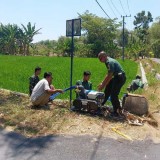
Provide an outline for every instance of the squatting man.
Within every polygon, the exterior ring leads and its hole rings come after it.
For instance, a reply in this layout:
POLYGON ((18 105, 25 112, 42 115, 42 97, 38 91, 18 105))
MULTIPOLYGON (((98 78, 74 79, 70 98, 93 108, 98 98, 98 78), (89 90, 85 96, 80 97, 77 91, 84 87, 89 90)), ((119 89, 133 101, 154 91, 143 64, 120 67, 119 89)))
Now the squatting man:
POLYGON ((52 73, 50 72, 45 72, 44 74, 44 78, 37 83, 32 92, 31 97, 31 101, 34 106, 42 106, 47 105, 48 102, 51 95, 57 93, 57 92, 62 93, 63 93, 63 90, 61 89, 55 89, 53 86, 51 89, 50 85, 52 84, 52 78, 53 80, 52 73))

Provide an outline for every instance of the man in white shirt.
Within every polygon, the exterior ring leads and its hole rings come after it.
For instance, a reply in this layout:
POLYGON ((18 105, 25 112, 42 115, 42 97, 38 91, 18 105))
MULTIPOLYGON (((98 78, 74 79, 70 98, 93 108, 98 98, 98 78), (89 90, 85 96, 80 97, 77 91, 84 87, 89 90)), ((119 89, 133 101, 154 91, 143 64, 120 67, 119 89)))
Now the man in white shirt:
POLYGON ((34 106, 42 106, 47 104, 49 100, 49 97, 53 94, 57 93, 58 92, 62 93, 64 91, 61 89, 56 89, 53 87, 54 88, 50 88, 50 84, 52 83, 52 73, 50 72, 45 72, 44 75, 44 79, 40 80, 36 85, 33 90, 31 96, 31 101, 34 106))

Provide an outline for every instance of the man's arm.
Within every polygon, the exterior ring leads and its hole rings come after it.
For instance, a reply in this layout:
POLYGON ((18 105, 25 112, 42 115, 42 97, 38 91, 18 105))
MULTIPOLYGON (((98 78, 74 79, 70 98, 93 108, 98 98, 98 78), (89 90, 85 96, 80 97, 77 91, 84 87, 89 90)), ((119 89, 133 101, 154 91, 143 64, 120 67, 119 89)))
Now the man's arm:
POLYGON ((29 85, 31 86, 33 82, 33 78, 31 76, 29 79, 29 85))
POLYGON ((34 87, 34 81, 33 77, 30 77, 29 80, 29 87, 31 93, 34 87))
POLYGON ((63 90, 61 89, 55 89, 52 84, 52 86, 54 88, 49 87, 51 86, 51 84, 49 84, 46 80, 44 84, 44 89, 47 93, 52 94, 59 92, 59 93, 63 93, 63 90))
POLYGON ((80 80, 79 79, 76 83, 76 85, 82 85, 82 81, 80 80))
POLYGON ((33 89, 38 82, 40 80, 37 81, 34 77, 30 77, 29 80, 29 86, 33 89))
POLYGON ((112 73, 108 73, 104 79, 98 86, 98 90, 102 90, 105 86, 107 86, 111 79, 112 79, 113 73, 111 72, 112 73))
POLYGON ((58 92, 61 93, 63 93, 63 90, 61 89, 57 89, 51 90, 53 89, 49 89, 45 91, 50 94, 54 94, 58 92))

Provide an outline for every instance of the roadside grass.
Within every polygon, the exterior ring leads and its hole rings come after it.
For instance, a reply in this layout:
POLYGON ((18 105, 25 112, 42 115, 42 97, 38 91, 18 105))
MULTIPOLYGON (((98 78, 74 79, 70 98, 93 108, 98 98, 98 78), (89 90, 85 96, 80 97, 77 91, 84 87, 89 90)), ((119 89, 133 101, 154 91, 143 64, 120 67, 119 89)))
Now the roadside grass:
POLYGON ((71 118, 74 114, 70 114, 69 108, 68 106, 68 102, 63 102, 63 105, 59 103, 56 104, 50 108, 32 109, 30 107, 29 97, 18 96, 9 92, 1 91, 0 94, 0 125, 5 128, 10 127, 15 131, 21 133, 26 136, 34 136, 44 134, 48 134, 50 131, 53 135, 54 134, 58 133, 68 120, 68 116, 69 117, 71 118))
MULTIPOLYGON (((99 134, 99 130, 101 129, 101 122, 104 120, 99 117, 97 117, 89 115, 72 112, 69 109, 69 102, 67 101, 55 101, 54 104, 50 104, 50 108, 32 109, 29 106, 30 102, 28 97, 18 96, 9 92, 2 90, 0 92, 0 126, 10 131, 15 131, 22 134, 27 137, 32 137, 44 135, 55 134, 65 134, 69 133, 74 134, 99 134)), ((110 134, 110 131, 107 133, 106 134, 110 134)), ((106 124, 107 126, 107 122, 105 122, 106 124)))
POLYGON ((160 81, 155 78, 156 73, 160 73, 160 64, 157 63, 152 61, 153 60, 148 59, 144 59, 143 61, 142 59, 142 64, 145 70, 147 79, 148 81, 148 86, 147 90, 143 90, 142 94, 146 96, 149 102, 150 110, 152 112, 156 111, 154 110, 159 110, 160 102, 160 81))
POLYGON ((156 78, 155 79, 156 73, 160 73, 160 64, 157 63, 152 61, 153 60, 148 59, 144 59, 142 62, 144 68, 146 72, 146 76, 148 81, 148 84, 151 88, 151 86, 155 86, 160 83, 159 82, 156 78))
MULTIPOLYGON (((28 93, 28 88, 29 78, 32 74, 33 76, 34 69, 36 66, 40 66, 42 68, 42 72, 39 78, 43 78, 43 74, 47 71, 51 71, 53 74, 54 80, 53 78, 53 83, 56 88, 59 88, 64 89, 69 87, 70 85, 70 58, 68 57, 38 57, 10 56, 0 56, 1 61, 0 66, 1 70, 0 75, 0 88, 3 88, 24 93, 28 93)), ((97 89, 97 85, 102 81, 105 76, 107 72, 107 70, 104 64, 100 63, 98 59, 96 58, 74 58, 73 71, 73 85, 75 84, 77 80, 82 79, 84 69, 85 70, 90 70, 92 74, 90 79, 93 84, 93 89, 95 90, 97 89)), ((121 91, 120 95, 122 96, 124 92, 125 93, 126 93, 126 89, 130 83, 137 73, 138 64, 130 60, 124 60, 126 61, 119 60, 125 71, 127 76, 127 80, 124 86, 121 91)), ((59 96, 59 98, 64 99, 69 99, 69 91, 61 96, 59 96)))
POLYGON ((134 140, 142 140, 150 134, 150 138, 156 139, 155 142, 160 141, 160 133, 158 129, 146 124, 143 126, 131 126, 126 122, 110 120, 105 118, 88 114, 83 114, 70 111, 68 101, 52 101, 55 103, 50 104, 50 108, 32 109, 28 106, 30 105, 28 96, 22 97, 24 96, 18 96, 9 92, 4 91, 0 90, 0 126, 4 128, 9 131, 15 131, 27 137, 33 137, 51 135, 94 135, 98 137, 101 136, 108 137, 120 140, 125 137, 123 137, 112 130, 112 128, 117 128, 122 133, 130 137, 134 140))

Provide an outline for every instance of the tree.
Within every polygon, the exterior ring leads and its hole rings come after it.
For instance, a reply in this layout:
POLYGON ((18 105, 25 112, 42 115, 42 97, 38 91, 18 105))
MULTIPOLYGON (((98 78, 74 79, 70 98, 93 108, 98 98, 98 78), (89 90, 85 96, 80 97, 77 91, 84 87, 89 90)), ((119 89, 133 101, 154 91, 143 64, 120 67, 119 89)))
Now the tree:
POLYGON ((159 58, 160 58, 160 40, 157 40, 151 44, 153 45, 151 46, 154 53, 154 57, 159 58))
POLYGON ((18 31, 19 27, 16 25, 15 24, 13 25, 10 24, 6 25, 1 24, 0 29, 0 48, 1 52, 3 52, 7 54, 15 54, 17 50, 17 47, 16 40, 18 36, 18 31))
MULTIPOLYGON (((117 41, 118 41, 119 46, 121 46, 122 48, 123 44, 123 34, 122 30, 119 30, 118 34, 117 38, 118 37, 117 41)), ((124 29, 124 46, 127 46, 128 45, 129 31, 126 29, 124 29)))
POLYGON ((37 34, 39 34, 39 30, 41 29, 35 30, 35 25, 33 26, 32 27, 30 21, 27 26, 26 28, 22 23, 23 28, 22 29, 16 25, 15 24, 11 25, 12 24, 5 25, 1 24, 0 27, 0 52, 8 54, 17 54, 15 53, 27 55, 29 54, 29 45, 30 47, 32 40, 33 42, 33 37, 37 34))
POLYGON ((135 26, 136 32, 137 30, 137 35, 142 42, 144 43, 148 40, 145 38, 147 38, 149 26, 149 23, 153 21, 152 15, 149 11, 147 14, 148 15, 145 15, 145 11, 143 11, 139 13, 138 12, 137 16, 133 16, 135 17, 135 19, 133 23, 135 26))
POLYGON ((29 22, 26 27, 22 24, 21 24, 23 28, 24 32, 21 31, 23 39, 21 40, 23 40, 22 45, 23 43, 24 55, 29 55, 29 47, 32 41, 33 41, 33 37, 38 34, 40 34, 39 31, 40 29, 41 31, 41 28, 37 30, 35 28, 35 24, 32 26, 30 22, 29 22))
POLYGON ((84 14, 80 15, 79 15, 82 20, 82 27, 83 35, 86 36, 87 41, 85 43, 92 46, 92 57, 94 57, 98 55, 96 54, 103 50, 107 51, 110 55, 111 53, 112 55, 113 49, 115 46, 113 41, 116 37, 117 28, 118 28, 120 24, 117 24, 114 18, 114 20, 99 17, 86 11, 84 14))
POLYGON ((152 43, 155 39, 156 40, 160 39, 160 21, 159 20, 154 23, 152 25, 149 30, 151 41, 152 39, 152 43))
POLYGON ((135 17, 135 19, 133 23, 135 26, 135 28, 136 34, 139 39, 139 44, 140 44, 142 48, 140 52, 143 54, 142 56, 142 58, 144 54, 146 54, 146 49, 145 49, 147 45, 148 43, 149 45, 149 30, 148 32, 149 27, 149 23, 151 23, 153 21, 152 14, 149 12, 148 11, 146 16, 145 11, 141 11, 143 12, 137 13, 137 15, 133 17, 135 17))
POLYGON ((153 51, 154 57, 156 57, 160 58, 160 17, 157 17, 156 20, 156 22, 152 24, 151 28, 149 29, 150 37, 151 41, 150 39, 151 43, 151 47, 153 51))
POLYGON ((72 53, 71 52, 72 47, 71 49, 72 46, 71 39, 67 37, 62 36, 60 37, 59 38, 57 44, 57 48, 62 55, 63 56, 68 56, 72 53))

